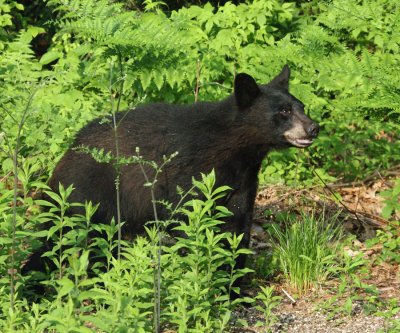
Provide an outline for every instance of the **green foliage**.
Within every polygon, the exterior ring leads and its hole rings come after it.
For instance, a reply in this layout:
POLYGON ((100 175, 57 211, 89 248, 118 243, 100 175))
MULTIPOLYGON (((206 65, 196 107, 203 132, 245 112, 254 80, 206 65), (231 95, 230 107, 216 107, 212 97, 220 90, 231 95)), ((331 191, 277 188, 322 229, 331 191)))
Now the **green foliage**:
POLYGON ((343 42, 359 51, 363 48, 374 49, 378 49, 396 53, 399 51, 400 41, 399 29, 400 7, 397 1, 389 0, 377 0, 379 1, 368 0, 353 2, 342 0, 336 0, 329 4, 324 4, 320 7, 325 7, 323 13, 318 17, 317 21, 339 35, 341 41, 345 41, 343 42))
POLYGON ((261 290, 256 297, 256 299, 262 302, 262 305, 257 305, 255 308, 263 313, 265 319, 265 323, 258 323, 257 327, 262 325, 265 332, 271 332, 272 326, 277 320, 277 316, 272 312, 279 304, 282 298, 282 297, 278 296, 274 296, 273 293, 275 288, 273 286, 267 287, 260 286, 261 290))
MULTIPOLYGON (((327 3, 302 5, 302 12, 310 11, 314 16, 304 15, 292 4, 275 1, 253 1, 236 5, 228 3, 216 9, 209 4, 202 7, 194 6, 171 12, 168 16, 159 11, 127 12, 121 4, 104 1, 96 2, 75 0, 65 1, 52 0, 48 4, 58 13, 53 25, 58 29, 50 48, 38 62, 29 47, 32 38, 44 30, 31 27, 17 39, 5 44, 5 51, 1 57, 3 72, 2 79, 9 83, 1 87, 2 96, 10 96, 14 102, 3 103, 8 112, 1 130, 10 138, 14 132, 10 115, 23 108, 16 105, 14 96, 33 88, 32 82, 38 82, 43 88, 36 93, 30 116, 26 124, 29 134, 23 141, 25 154, 36 155, 48 173, 77 130, 91 118, 109 113, 118 98, 121 109, 133 106, 139 101, 191 102, 196 98, 203 100, 221 99, 230 93, 234 74, 243 70, 253 75, 261 82, 266 82, 287 62, 292 68, 291 89, 298 98, 304 101, 312 116, 321 122, 323 129, 317 141, 305 155, 291 150, 272 154, 264 165, 260 179, 263 182, 284 182, 291 183, 320 181, 312 172, 315 168, 326 182, 336 178, 358 179, 367 173, 394 165, 400 152, 397 120, 400 106, 396 73, 400 59, 395 51, 399 32, 397 12, 389 9, 397 8, 397 1, 384 2, 363 0, 356 4, 337 0, 327 3), (14 89, 14 85, 22 85, 21 89, 14 89)), ((28 100, 25 95, 22 105, 28 100)))
POLYGON ((189 84, 192 89, 196 84, 200 87, 199 95, 201 99, 216 99, 226 95, 230 90, 233 75, 239 71, 247 71, 252 74, 257 73, 256 77, 266 79, 259 74, 269 73, 270 77, 276 70, 273 66, 262 66, 263 62, 262 55, 265 51, 266 45, 272 45, 287 32, 293 29, 295 8, 292 4, 282 4, 278 1, 271 0, 267 1, 257 1, 236 5, 229 2, 217 9, 208 4, 203 7, 193 6, 171 13, 171 21, 185 21, 189 23, 190 53, 193 61, 179 64, 181 73, 185 73, 186 80, 177 83, 181 86, 189 84), (258 73, 259 68, 255 68, 256 64, 263 69, 258 73))
POLYGON ((377 230, 375 237, 368 240, 367 244, 370 248, 379 244, 383 245, 379 257, 379 259, 385 262, 393 262, 399 264, 400 262, 400 236, 399 232, 400 222, 398 221, 394 221, 385 228, 381 230, 377 230))
POLYGON ((352 179, 361 177, 375 168, 384 169, 396 162, 393 158, 399 154, 398 134, 399 98, 399 87, 394 76, 400 60, 398 53, 394 51, 399 46, 398 37, 400 33, 397 18, 399 14, 397 1, 361 1, 357 2, 333 1, 329 3, 320 3, 316 20, 304 20, 303 25, 296 33, 283 39, 267 50, 267 58, 284 59, 295 66, 296 70, 292 82, 292 90, 308 107, 312 115, 321 121, 323 129, 316 144, 309 149, 310 155, 299 158, 295 166, 291 165, 293 153, 285 152, 277 156, 274 162, 279 164, 279 176, 272 173, 272 177, 283 181, 292 180, 294 175, 300 180, 313 178, 312 169, 306 166, 310 164, 318 168, 323 167, 324 171, 338 178, 352 179), (349 40, 352 32, 360 28, 364 30, 375 25, 377 30, 367 38, 374 46, 366 46, 363 40, 349 40), (383 39, 382 43, 374 44, 375 39, 383 39), (392 38, 385 32, 390 30, 390 35, 397 37, 392 38), (384 8, 397 8, 397 10, 388 10, 384 8), (299 167, 298 173, 293 171, 299 167))
POLYGON ((376 286, 368 284, 362 281, 364 278, 368 276, 368 261, 361 252, 348 253, 346 251, 341 253, 340 264, 335 267, 334 271, 338 276, 339 284, 335 289, 334 295, 319 304, 322 309, 327 312, 327 317, 331 319, 342 315, 351 316, 355 314, 355 304, 362 304, 362 308, 367 314, 376 312, 378 309, 383 307, 383 305, 378 297, 379 293, 376 286))
POLYGON ((380 329, 376 332, 379 333, 395 333, 399 331, 400 329, 400 321, 395 319, 391 320, 390 319, 388 326, 387 324, 387 328, 383 329, 380 329))
POLYGON ((400 178, 396 179, 395 183, 392 189, 381 192, 381 196, 385 198, 384 203, 385 203, 385 207, 384 207, 382 212, 382 216, 387 219, 391 217, 392 215, 396 213, 400 214, 400 178))
POLYGON ((169 304, 165 314, 168 319, 179 327, 178 332, 186 332, 195 328, 200 331, 223 331, 230 316, 231 306, 240 302, 250 300, 238 298, 233 301, 229 300, 232 293, 239 294, 239 288, 234 285, 235 281, 251 270, 247 269, 235 269, 235 263, 239 255, 250 254, 249 250, 241 249, 239 245, 243 235, 238 236, 220 232, 220 228, 223 218, 232 215, 225 207, 216 205, 216 200, 226 195, 229 188, 225 186, 214 189, 215 181, 215 176, 212 172, 209 176, 202 175, 202 182, 194 181, 195 190, 203 194, 206 199, 191 199, 181 210, 188 218, 188 222, 182 222, 174 229, 186 236, 177 238, 178 242, 172 246, 163 248, 166 254, 162 256, 165 267, 163 271, 164 277, 163 281, 168 285, 168 293, 165 300, 169 304), (228 250, 223 244, 229 244, 228 250), (227 266, 227 270, 221 268, 227 266))
POLYGON ((388 307, 387 305, 386 311, 379 311, 378 310, 377 315, 382 317, 385 318, 385 328, 383 329, 378 330, 377 333, 394 333, 400 330, 400 320, 394 318, 400 311, 400 302, 398 299, 394 298, 388 302, 388 307))
POLYGON ((65 264, 68 258, 78 256, 81 251, 87 256, 89 247, 88 243, 90 223, 92 217, 97 209, 97 206, 94 206, 90 203, 82 204, 74 203, 70 204, 68 199, 73 190, 72 185, 65 189, 60 183, 58 194, 50 191, 45 191, 46 195, 53 201, 37 200, 36 203, 41 206, 47 208, 47 211, 39 214, 40 222, 50 226, 45 231, 38 234, 42 235, 46 235, 47 240, 54 240, 54 245, 50 251, 44 253, 43 257, 49 257, 57 269, 60 281, 64 276, 63 272, 65 264), (83 206, 86 215, 75 215, 71 216, 67 213, 70 207, 83 206))
MULTIPOLYGON (((2 135, 0 160, 5 174, 11 171, 10 155, 15 144, 20 125, 22 125, 21 130, 19 156, 29 159, 33 159, 32 163, 39 163, 41 167, 48 174, 53 167, 55 158, 60 156, 61 152, 66 148, 75 131, 72 124, 78 124, 82 126, 90 118, 90 111, 97 102, 91 98, 87 98, 85 92, 80 92, 73 86, 76 82, 76 73, 70 73, 47 71, 40 62, 35 59, 29 44, 43 29, 31 27, 26 31, 20 31, 18 38, 7 44, 5 51, 0 56, 1 69, 0 73, 2 102, 0 111, 3 119, 0 129, 2 135), (87 111, 83 113, 77 111, 83 108, 87 111)), ((69 58, 71 66, 73 57, 69 58)))
POLYGON ((0 3, 0 50, 3 50, 4 46, 3 42, 9 40, 10 36, 8 35, 7 30, 8 29, 13 25, 12 21, 16 11, 20 11, 24 9, 24 6, 20 3, 16 1, 10 0, 1 0, 0 3))
MULTIPOLYGON (((40 213, 42 223, 54 222, 45 234, 54 241, 55 245, 51 251, 43 254, 54 262, 57 269, 55 273, 47 277, 43 284, 56 292, 28 306, 21 297, 14 311, 8 312, 4 307, 0 317, 0 326, 3 332, 10 332, 12 328, 35 332, 54 330, 58 332, 88 331, 87 326, 92 327, 104 332, 122 331, 131 332, 149 332, 153 326, 152 318, 154 297, 154 270, 157 248, 157 230, 152 227, 147 228, 149 239, 139 237, 133 244, 122 242, 122 260, 115 260, 110 253, 117 245, 113 239, 118 229, 113 225, 91 225, 90 220, 96 208, 86 203, 85 215, 66 216, 65 211, 76 203, 68 203, 68 197, 72 191, 71 187, 65 189, 60 187, 59 195, 49 191, 45 192, 55 203, 41 200, 36 203, 50 208, 48 213, 40 213), (105 272, 97 271, 98 277, 90 278, 89 273, 96 265, 89 265, 89 255, 98 251, 106 255, 107 267, 105 272), (100 235, 88 244, 88 233, 94 231, 102 232, 114 226, 105 238, 100 235)), ((241 302, 251 300, 238 298, 231 302, 230 293, 239 293, 238 287, 234 286, 234 282, 248 272, 248 269, 235 269, 235 261, 238 256, 250 252, 238 246, 243 237, 220 232, 220 227, 223 218, 232 215, 227 209, 216 204, 216 200, 226 195, 229 188, 225 187, 215 188, 215 173, 202 176, 202 181, 193 180, 194 188, 204 199, 196 198, 190 200, 180 209, 180 213, 187 218, 187 222, 182 221, 175 229, 183 236, 175 238, 173 246, 163 246, 163 252, 161 256, 161 323, 174 328, 179 332, 202 332, 207 331, 224 332, 227 328, 233 306, 241 302)), ((6 305, 4 296, 1 296, 1 304, 6 305)), ((6 291, 6 285, 1 288, 6 291)), ((5 267, 3 262, 0 267, 5 267)))
POLYGON ((335 226, 337 223, 336 216, 328 218, 324 216, 317 218, 312 215, 301 214, 301 220, 293 219, 288 220, 285 229, 281 230, 277 225, 273 225, 269 231, 274 240, 274 255, 289 287, 297 293, 302 294, 319 285, 328 279, 334 272, 338 265, 337 258, 337 254, 340 247, 338 241, 341 236, 341 231, 339 227, 335 226))

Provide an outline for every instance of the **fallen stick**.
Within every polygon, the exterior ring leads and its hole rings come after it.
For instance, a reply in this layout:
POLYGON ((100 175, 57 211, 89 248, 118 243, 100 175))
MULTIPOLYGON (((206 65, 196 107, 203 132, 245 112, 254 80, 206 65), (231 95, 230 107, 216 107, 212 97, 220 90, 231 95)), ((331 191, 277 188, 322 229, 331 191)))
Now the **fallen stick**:
POLYGON ((292 303, 292 305, 295 305, 296 303, 296 301, 285 289, 281 288, 281 289, 283 292, 289 299, 292 303))

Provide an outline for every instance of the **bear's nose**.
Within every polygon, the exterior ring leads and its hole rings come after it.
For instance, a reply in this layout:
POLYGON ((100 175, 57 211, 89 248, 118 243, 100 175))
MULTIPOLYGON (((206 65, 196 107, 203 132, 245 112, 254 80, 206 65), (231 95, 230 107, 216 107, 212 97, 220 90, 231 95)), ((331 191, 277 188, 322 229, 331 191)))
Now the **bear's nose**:
POLYGON ((307 128, 307 134, 313 138, 317 137, 319 133, 320 127, 318 123, 314 122, 307 128))

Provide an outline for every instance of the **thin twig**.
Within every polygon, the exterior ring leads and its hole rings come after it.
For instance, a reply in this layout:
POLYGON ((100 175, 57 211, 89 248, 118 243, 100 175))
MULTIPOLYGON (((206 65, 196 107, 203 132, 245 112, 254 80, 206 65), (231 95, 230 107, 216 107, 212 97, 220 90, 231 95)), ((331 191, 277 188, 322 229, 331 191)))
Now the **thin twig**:
POLYGON ((282 291, 292 303, 292 305, 295 305, 297 302, 296 301, 285 289, 281 288, 282 291))
POLYGON ((356 220, 361 224, 362 224, 362 221, 360 220, 356 211, 351 211, 342 201, 337 195, 328 185, 320 176, 316 171, 316 170, 313 169, 312 171, 314 175, 316 175, 319 180, 324 184, 324 188, 326 188, 335 198, 340 205, 349 213, 355 216, 356 220))
POLYGON ((198 100, 199 91, 200 87, 200 81, 201 69, 201 65, 200 60, 197 60, 196 69, 196 79, 195 96, 195 102, 199 101, 198 100))
POLYGON ((119 80, 120 84, 116 108, 114 108, 114 97, 112 91, 113 82, 112 84, 113 76, 113 65, 111 65, 110 72, 110 90, 111 108, 113 124, 114 139, 115 145, 116 154, 115 155, 117 163, 113 165, 117 173, 115 181, 116 193, 117 217, 118 232, 117 249, 117 260, 120 261, 121 255, 121 245, 122 235, 120 197, 120 167, 119 163, 120 154, 119 150, 118 129, 118 125, 116 117, 116 114, 119 110, 122 96, 123 92, 123 86, 124 80, 122 79, 123 75, 122 58, 121 54, 117 48, 118 54, 118 62, 120 73, 121 79, 119 80))
POLYGON ((16 272, 15 263, 16 239, 17 199, 18 195, 18 157, 20 146, 21 133, 27 117, 32 102, 35 95, 39 88, 38 88, 33 92, 31 94, 28 100, 19 123, 17 132, 16 143, 13 155, 13 171, 14 175, 13 186, 13 204, 12 227, 12 243, 10 259, 11 259, 11 266, 9 271, 10 277, 10 304, 12 311, 14 311, 15 285, 14 281, 16 272))
POLYGON ((3 176, 0 180, 0 183, 7 180, 7 178, 13 173, 11 171, 9 172, 3 176))
POLYGON ((154 332, 159 333, 161 328, 160 322, 161 310, 161 305, 160 307, 161 299, 161 253, 162 239, 160 230, 160 226, 156 204, 156 200, 154 190, 155 181, 157 180, 157 176, 159 172, 159 169, 156 169, 156 173, 152 183, 149 179, 142 163, 141 158, 137 150, 137 155, 139 159, 139 165, 143 175, 147 184, 151 184, 150 188, 153 210, 154 217, 156 225, 157 234, 158 238, 157 243, 157 263, 155 271, 155 285, 156 287, 154 291, 155 304, 154 305, 154 332))

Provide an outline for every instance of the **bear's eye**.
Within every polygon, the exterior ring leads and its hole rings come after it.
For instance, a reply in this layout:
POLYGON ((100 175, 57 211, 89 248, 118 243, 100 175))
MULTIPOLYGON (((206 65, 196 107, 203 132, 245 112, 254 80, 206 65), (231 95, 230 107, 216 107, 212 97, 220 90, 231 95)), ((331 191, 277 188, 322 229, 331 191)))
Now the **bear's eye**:
POLYGON ((291 106, 286 106, 282 108, 280 112, 283 115, 289 115, 292 111, 292 110, 291 106))

